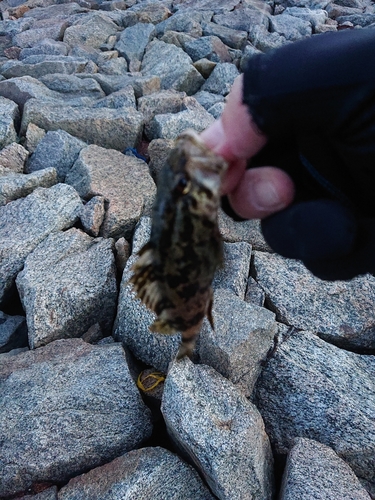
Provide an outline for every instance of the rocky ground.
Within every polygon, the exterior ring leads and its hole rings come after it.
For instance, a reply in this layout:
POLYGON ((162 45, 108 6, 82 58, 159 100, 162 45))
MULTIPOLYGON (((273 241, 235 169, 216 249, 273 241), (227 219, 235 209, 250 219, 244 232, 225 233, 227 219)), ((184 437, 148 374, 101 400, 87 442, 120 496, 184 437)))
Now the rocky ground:
POLYGON ((90 499, 185 500, 212 499, 229 500, 375 499, 375 278, 369 275, 346 282, 328 283, 316 279, 299 263, 270 253, 255 221, 236 223, 221 212, 220 225, 224 240, 225 264, 215 277, 214 331, 205 323, 193 360, 171 363, 180 339, 151 334, 147 329, 154 317, 135 298, 127 283, 137 250, 148 240, 156 176, 178 133, 189 127, 201 131, 219 116, 233 81, 252 55, 305 37, 343 29, 375 29, 374 3, 366 0, 174 0, 81 0, 74 2, 43 0, 2 0, 0 6, 0 264, 0 498, 47 500, 90 499))

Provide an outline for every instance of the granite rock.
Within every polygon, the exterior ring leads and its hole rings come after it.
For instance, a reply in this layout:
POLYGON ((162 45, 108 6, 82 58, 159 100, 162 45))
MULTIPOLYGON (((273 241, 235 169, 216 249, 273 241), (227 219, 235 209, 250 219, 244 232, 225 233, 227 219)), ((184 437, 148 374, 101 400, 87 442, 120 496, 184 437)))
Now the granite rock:
POLYGON ((75 75, 68 75, 55 73, 43 76, 39 79, 48 89, 64 94, 60 98, 74 96, 85 96, 92 97, 96 99, 105 97, 105 93, 101 88, 98 82, 92 78, 87 78, 83 79, 79 78, 75 75))
POLYGON ((187 357, 171 366, 165 383, 161 409, 166 423, 168 432, 180 451, 192 461, 206 480, 212 492, 221 500, 250 498, 262 500, 272 499, 272 455, 269 441, 264 429, 262 419, 257 409, 227 380, 210 367, 203 365, 194 365, 187 357))
POLYGON ((33 251, 39 243, 45 239, 51 232, 69 228, 75 223, 81 210, 82 204, 77 192, 70 185, 58 184, 50 188, 39 188, 25 198, 16 200, 0 208, 0 302, 12 286, 16 276, 23 266, 27 255, 33 251))
POLYGON ((30 76, 37 79, 45 75, 54 73, 71 74, 84 72, 88 62, 87 60, 70 56, 38 55, 30 56, 21 61, 15 60, 10 60, 4 63, 0 67, 0 72, 6 79, 26 76, 30 76))
POLYGON ((87 500, 117 498, 124 500, 130 500, 136 498, 140 500, 160 499, 167 500, 178 500, 191 498, 195 500, 214 500, 214 498, 206 487, 193 467, 185 463, 181 458, 167 450, 159 447, 151 447, 131 451, 107 464, 92 470, 88 473, 73 479, 64 487, 60 490, 58 500, 87 500))
POLYGON ((4 97, 0 97, 0 149, 4 148, 12 143, 17 141, 17 133, 16 128, 19 121, 19 112, 17 104, 9 99, 4 97))
POLYGON ((280 495, 280 500, 294 500, 301 497, 305 500, 315 500, 320 498, 326 500, 336 500, 339 498, 343 500, 370 500, 371 497, 361 485, 351 468, 329 447, 310 439, 302 438, 297 438, 294 443, 289 453, 285 471, 284 472, 283 483, 280 495))
POLYGON ((105 215, 105 198, 102 196, 94 196, 87 202, 82 211, 80 215, 80 219, 83 229, 91 236, 97 237, 99 234, 101 225, 102 225, 105 215))
POLYGON ((203 25, 203 35, 207 36, 212 35, 216 36, 221 39, 224 44, 229 47, 242 50, 245 46, 247 41, 247 31, 236 30, 231 28, 226 27, 213 22, 210 22, 203 25))
POLYGON ((158 175, 161 169, 165 163, 171 150, 173 149, 174 145, 174 140, 170 139, 155 139, 150 142, 148 149, 148 153, 150 157, 150 161, 149 166, 150 172, 154 179, 157 184, 158 175))
POLYGON ((144 115, 146 123, 150 121, 154 116, 159 114, 176 113, 186 109, 184 101, 186 94, 185 92, 178 92, 174 90, 164 90, 162 91, 153 93, 139 98, 138 101, 138 110, 144 115))
POLYGON ((16 173, 23 173, 26 161, 29 155, 29 153, 24 147, 17 143, 13 142, 4 148, 0 152, 0 175, 11 172, 16 173))
POLYGON ((70 169, 78 157, 81 150, 87 146, 87 144, 73 136, 62 130, 48 131, 41 141, 38 144, 34 152, 28 160, 26 168, 26 173, 34 172, 52 167, 56 170, 59 182, 63 182, 70 169))
POLYGON ((56 20, 45 27, 33 28, 27 30, 15 35, 12 40, 13 45, 22 48, 27 48, 32 47, 46 39, 51 39, 56 41, 60 41, 63 39, 64 33, 68 25, 64 19, 60 21, 56 20))
POLYGON ((230 63, 221 63, 216 65, 209 77, 206 81, 201 88, 201 90, 218 94, 225 96, 229 93, 235 78, 239 75, 239 72, 235 65, 230 63))
POLYGON ((144 161, 134 157, 124 155, 117 151, 105 149, 95 145, 91 145, 81 151, 79 157, 66 177, 66 182, 74 187, 82 197, 88 199, 98 195, 103 196, 109 204, 101 229, 100 234, 106 237, 130 237, 135 225, 143 213, 151 210, 156 190, 155 185, 149 173, 148 166, 144 161))
POLYGON ((255 396, 255 403, 263 416, 267 432, 277 454, 285 454, 290 450, 293 440, 297 437, 314 439, 334 449, 336 453, 350 465, 356 475, 373 483, 375 482, 374 452, 375 448, 375 398, 374 394, 375 356, 361 355, 338 348, 322 340, 312 333, 300 331, 289 334, 277 348, 263 370, 258 380, 255 396))
POLYGON ((0 206, 6 205, 8 203, 19 198, 25 197, 34 191, 36 188, 41 187, 48 188, 58 183, 56 170, 53 168, 49 168, 41 171, 35 172, 28 174, 17 173, 11 172, 7 174, 0 175, 0 206))
POLYGON ((136 101, 135 96, 134 89, 130 84, 122 89, 112 93, 109 95, 98 100, 93 106, 95 108, 99 108, 103 107, 108 108, 115 109, 131 107, 136 109, 136 101))
POLYGON ((26 315, 30 348, 36 348, 58 339, 76 337, 80 337, 92 324, 99 323, 104 333, 110 333, 115 314, 117 295, 116 275, 112 241, 108 239, 93 239, 78 229, 73 228, 63 232, 54 232, 38 245, 26 259, 23 270, 17 276, 16 283, 26 315))
POLYGON ((195 62, 203 58, 219 63, 220 62, 231 62, 231 57, 229 53, 228 48, 217 36, 209 35, 211 36, 203 36, 185 44, 184 47, 185 52, 191 57, 191 59, 195 62))
POLYGON ((28 346, 27 331, 26 320, 24 316, 12 316, 0 311, 0 353, 4 353, 16 349, 28 346))
POLYGON ((314 276, 298 261, 284 258, 276 254, 271 254, 260 252, 254 252, 254 277, 265 293, 270 308, 276 312, 278 320, 299 329, 310 330, 317 332, 321 338, 340 346, 358 349, 375 348, 375 320, 372 312, 375 299, 375 277, 368 275, 357 277, 350 281, 337 281, 333 282, 323 281, 314 276))
POLYGON ((161 89, 174 89, 178 91, 184 91, 189 95, 196 93, 204 82, 204 78, 195 68, 190 57, 181 49, 175 46, 158 40, 154 40, 147 46, 145 54, 142 61, 141 70, 144 75, 154 75, 160 77, 161 89))
POLYGON ((271 31, 279 33, 282 36, 289 41, 294 41, 312 35, 312 27, 310 22, 298 17, 284 13, 280 15, 271 17, 271 31))
POLYGON ((71 339, 55 342, 45 347, 6 358, 0 362, 0 377, 3 402, 0 408, 0 425, 2 466, 0 470, 0 496, 12 495, 25 490, 37 482, 62 482, 91 468, 99 466, 140 445, 152 433, 150 416, 129 373, 123 350, 120 345, 93 346, 78 339, 71 339))
POLYGON ((140 23, 124 29, 121 34, 118 41, 115 46, 120 55, 124 57, 129 65, 129 71, 139 71, 141 63, 146 47, 155 35, 155 29, 153 24, 149 23, 140 23))
POLYGON ((99 48, 112 35, 116 35, 119 27, 107 16, 100 12, 89 15, 91 16, 87 18, 85 17, 80 18, 75 25, 68 27, 65 31, 63 41, 70 46, 73 47, 77 45, 86 45, 95 48, 99 48))
POLYGON ((229 380, 247 397, 251 395, 256 381, 262 369, 262 365, 274 343, 274 339, 277 329, 274 314, 264 308, 246 302, 226 289, 221 288, 214 291, 213 317, 215 330, 214 331, 206 320, 200 333, 199 346, 199 356, 200 362, 213 367, 218 372, 229 380))
POLYGON ((90 144, 96 144, 108 148, 122 150, 128 147, 134 147, 140 139, 143 126, 143 115, 132 108, 111 109, 107 108, 97 108, 62 106, 58 104, 46 103, 37 99, 30 99, 25 106, 21 126, 22 133, 26 130, 29 123, 33 123, 46 130, 57 130, 61 129, 78 138, 90 144))
POLYGON ((67 56, 69 51, 69 46, 63 42, 48 38, 44 38, 39 42, 28 48, 23 48, 20 53, 18 59, 23 60, 30 56, 37 55, 60 55, 67 56))

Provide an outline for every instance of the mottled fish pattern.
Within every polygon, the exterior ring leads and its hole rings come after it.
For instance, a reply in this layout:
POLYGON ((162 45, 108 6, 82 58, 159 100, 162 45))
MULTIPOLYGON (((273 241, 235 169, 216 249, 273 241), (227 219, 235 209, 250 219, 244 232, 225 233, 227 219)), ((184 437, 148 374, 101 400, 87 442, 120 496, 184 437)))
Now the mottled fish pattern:
POLYGON ((211 285, 216 268, 222 261, 222 242, 218 227, 217 218, 220 201, 220 188, 222 176, 227 168, 226 162, 209 149, 194 131, 188 130, 178 137, 174 148, 159 175, 157 194, 153 214, 150 240, 140 251, 133 267, 133 274, 130 280, 137 295, 147 307, 156 313, 157 317, 149 330, 165 334, 182 333, 182 341, 176 358, 192 354, 204 317, 208 317, 213 328, 213 323, 211 314, 213 295, 211 285))

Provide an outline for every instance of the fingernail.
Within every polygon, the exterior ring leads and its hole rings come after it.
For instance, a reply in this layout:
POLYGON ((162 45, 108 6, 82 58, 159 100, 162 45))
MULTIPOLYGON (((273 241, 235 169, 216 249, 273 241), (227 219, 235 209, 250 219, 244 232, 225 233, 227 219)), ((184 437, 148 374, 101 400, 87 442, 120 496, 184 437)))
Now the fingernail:
POLYGON ((251 185, 251 203, 259 210, 280 210, 286 206, 284 201, 281 199, 272 182, 263 180, 256 182, 251 185))

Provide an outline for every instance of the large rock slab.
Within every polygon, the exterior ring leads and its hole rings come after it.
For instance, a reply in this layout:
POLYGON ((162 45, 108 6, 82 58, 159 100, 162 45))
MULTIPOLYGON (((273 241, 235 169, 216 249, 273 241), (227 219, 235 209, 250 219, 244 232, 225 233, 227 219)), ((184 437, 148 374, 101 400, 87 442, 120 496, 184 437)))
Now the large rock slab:
POLYGON ((214 294, 213 315, 215 329, 213 330, 206 320, 200 333, 199 346, 200 362, 211 366, 222 375, 230 380, 247 398, 251 395, 255 383, 262 369, 262 365, 274 343, 274 339, 277 329, 274 314, 266 309, 242 300, 227 289, 217 289, 214 294))
POLYGON ((79 73, 85 71, 88 61, 82 58, 77 58, 70 56, 37 55, 33 56, 30 56, 21 61, 15 60, 10 60, 1 65, 0 69, 0 73, 6 78, 22 77, 27 75, 37 79, 45 75, 52 73, 61 73, 68 74, 79 73))
POLYGON ((254 252, 254 277, 265 292, 268 301, 280 321, 300 329, 315 331, 323 338, 339 346, 355 348, 375 348, 375 319, 373 314, 375 299, 375 277, 368 275, 356 278, 350 281, 341 281, 329 282, 320 280, 314 276, 298 261, 284 258, 276 254, 254 252))
POLYGON ((22 268, 28 254, 51 232, 66 229, 72 226, 77 219, 82 208, 82 203, 78 194, 70 185, 58 184, 50 188, 39 188, 25 198, 13 201, 0 208, 0 301, 11 288, 17 274, 22 268))
POLYGON ((249 498, 263 500, 272 499, 272 453, 261 416, 255 406, 236 390, 232 384, 216 372, 213 368, 203 365, 194 365, 189 359, 185 358, 172 364, 165 383, 161 409, 170 435, 180 449, 196 466, 206 480, 214 494, 221 500, 230 500, 249 498))
POLYGON ((63 41, 72 47, 79 45, 86 45, 95 48, 99 48, 112 35, 116 35, 118 28, 116 24, 107 16, 100 12, 94 12, 88 16, 80 17, 75 25, 71 26, 65 30, 63 41))
POLYGON ((9 351, 27 346, 27 332, 26 321, 24 316, 14 316, 8 315, 0 311, 0 353, 4 353, 9 351))
POLYGON ((53 168, 48 168, 41 171, 28 174, 16 173, 11 172, 3 175, 0 174, 0 206, 6 205, 9 202, 28 195, 33 192, 36 188, 41 187, 49 188, 58 182, 56 170, 53 168))
POLYGON ((34 99, 30 99, 25 105, 21 125, 22 134, 30 122, 46 130, 64 130, 70 134, 90 144, 96 144, 108 148, 123 150, 127 147, 135 147, 140 139, 143 126, 143 115, 131 107, 119 109, 97 108, 62 106, 58 104, 51 104, 34 99))
POLYGON ((79 157, 66 177, 66 182, 74 187, 82 197, 88 199, 99 194, 105 197, 109 204, 101 230, 101 236, 122 237, 120 236, 130 237, 135 225, 144 211, 150 211, 153 204, 156 187, 149 173, 148 166, 144 161, 134 157, 124 155, 117 151, 105 149, 94 145, 81 150, 79 157))
POLYGON ((173 89, 179 91, 184 91, 189 95, 196 93, 205 81, 202 76, 193 65, 191 59, 182 49, 170 44, 158 40, 154 40, 147 46, 145 54, 142 61, 141 70, 143 74, 159 76, 162 89, 173 89))
POLYGON ((282 487, 279 500, 293 500, 297 499, 314 500, 320 498, 326 500, 371 500, 370 496, 361 484, 351 468, 330 448, 313 440, 302 438, 297 438, 289 454, 284 474, 282 487))
POLYGON ((2 401, 0 408, 1 463, 0 472, 0 496, 13 495, 30 487, 33 483, 48 482, 63 482, 94 467, 101 465, 138 446, 150 436, 152 428, 149 410, 144 405, 129 372, 122 347, 117 344, 102 346, 93 346, 77 339, 54 342, 46 347, 2 359, 0 365, 0 378, 2 401))
POLYGON ((202 500, 214 500, 214 498, 202 481, 193 467, 187 464, 176 455, 160 447, 154 447, 131 451, 107 464, 92 470, 85 474, 72 479, 67 485, 61 489, 58 496, 59 500, 91 500, 111 498, 121 498, 121 500, 148 500, 152 499, 175 500, 187 499, 202 500))
POLYGON ((149 140, 161 138, 166 139, 174 139, 186 129, 191 128, 199 132, 201 132, 213 123, 214 119, 211 114, 206 111, 193 97, 186 97, 183 101, 183 110, 179 112, 175 113, 156 114, 145 127, 145 133, 149 140))
POLYGON ((65 180, 66 175, 77 159, 80 152, 87 144, 73 136, 62 130, 48 131, 42 140, 38 144, 34 152, 29 159, 26 168, 26 172, 34 172, 52 167, 56 170, 60 183, 65 180))
POLYGON ((149 328, 156 317, 136 296, 131 286, 128 282, 132 274, 132 267, 137 258, 136 254, 149 239, 151 230, 151 219, 148 217, 142 217, 138 223, 134 233, 132 253, 126 264, 122 277, 117 313, 114 329, 114 337, 123 343, 138 359, 162 372, 167 372, 169 363, 177 353, 181 338, 179 334, 175 335, 165 335, 150 332, 149 328))
POLYGON ((26 315, 30 347, 35 348, 58 339, 82 336, 93 325, 98 323, 104 334, 110 335, 116 309, 117 293, 116 274, 112 239, 94 239, 76 228, 63 232, 54 232, 38 245, 26 259, 23 270, 17 276, 16 283, 26 315))
POLYGON ((345 460, 359 477, 375 484, 375 356, 361 355, 340 349, 327 343, 311 333, 305 332, 296 332, 288 337, 276 350, 275 354, 268 362, 258 380, 255 401, 264 419, 268 435, 277 453, 286 454, 291 447, 294 437, 304 437, 314 439, 334 449, 339 456, 345 460))
POLYGON ((19 112, 17 104, 11 100, 4 97, 0 97, 0 149, 1 149, 12 143, 17 141, 16 125, 19 120, 19 112))

